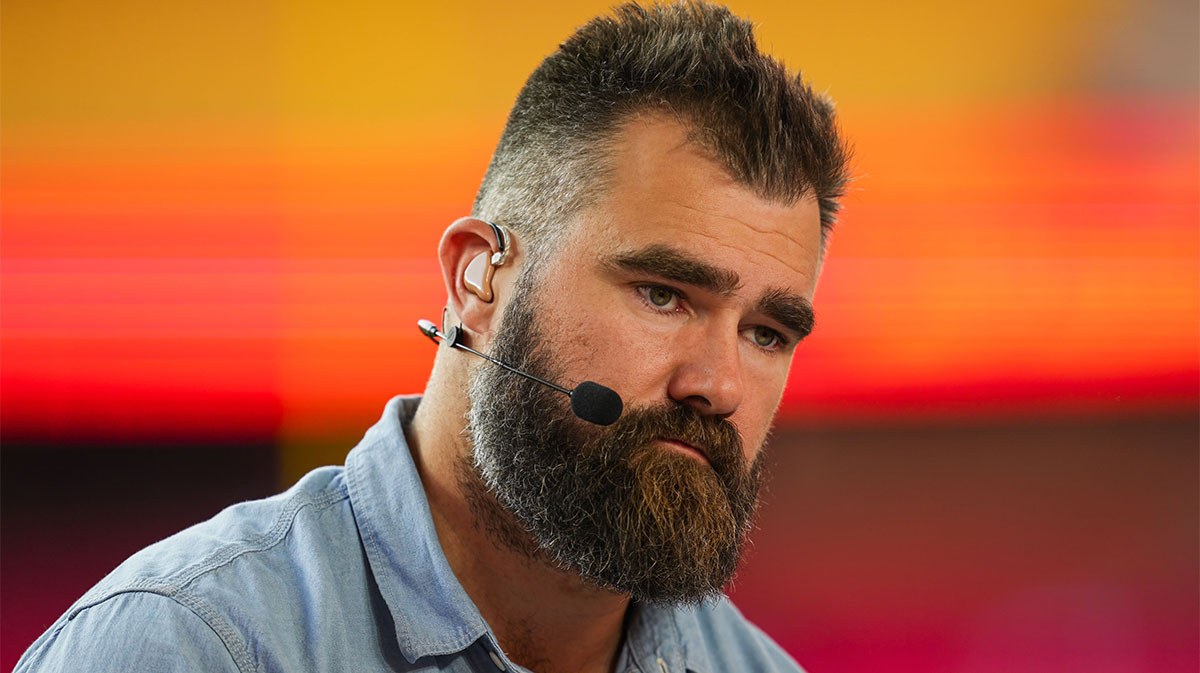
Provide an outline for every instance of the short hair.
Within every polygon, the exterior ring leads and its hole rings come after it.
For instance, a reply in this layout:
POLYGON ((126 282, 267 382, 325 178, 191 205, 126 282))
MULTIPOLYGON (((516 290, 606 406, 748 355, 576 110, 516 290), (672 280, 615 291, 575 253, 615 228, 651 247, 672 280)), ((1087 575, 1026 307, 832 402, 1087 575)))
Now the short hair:
POLYGON ((719 5, 691 1, 645 7, 632 2, 615 7, 611 15, 594 18, 575 32, 531 74, 517 98, 474 203, 473 216, 503 224, 523 235, 530 256, 537 257, 551 249, 571 217, 597 200, 611 177, 610 147, 625 123, 640 113, 663 112, 682 123, 690 139, 726 168, 731 177, 765 199, 790 205, 811 194, 818 200, 822 251, 835 222, 847 180, 848 148, 840 136, 831 100, 819 94, 777 60, 758 51, 752 24, 719 5))

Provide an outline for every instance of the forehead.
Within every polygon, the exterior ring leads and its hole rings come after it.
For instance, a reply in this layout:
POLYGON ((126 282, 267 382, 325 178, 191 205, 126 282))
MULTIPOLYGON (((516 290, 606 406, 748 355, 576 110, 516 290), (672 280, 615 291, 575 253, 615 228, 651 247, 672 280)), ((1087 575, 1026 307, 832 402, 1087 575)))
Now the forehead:
POLYGON ((685 128, 662 115, 634 119, 619 133, 611 152, 611 173, 608 188, 593 206, 581 212, 571 234, 569 246, 601 256, 659 245, 669 246, 737 274, 747 287, 781 287, 811 299, 819 268, 820 228, 819 211, 815 199, 807 198, 790 205, 765 200, 731 178, 723 167, 689 139, 685 128))

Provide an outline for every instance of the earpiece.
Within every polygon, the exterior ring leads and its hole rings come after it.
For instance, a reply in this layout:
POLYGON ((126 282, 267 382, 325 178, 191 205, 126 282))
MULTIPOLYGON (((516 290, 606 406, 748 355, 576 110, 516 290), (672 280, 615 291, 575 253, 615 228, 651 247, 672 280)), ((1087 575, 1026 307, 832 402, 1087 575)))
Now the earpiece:
POLYGON ((492 287, 492 281, 496 267, 503 265, 507 259, 509 249, 507 232, 502 226, 487 222, 494 232, 497 240, 497 251, 490 253, 481 253, 471 260, 466 269, 463 276, 464 284, 468 290, 479 297, 482 301, 490 303, 494 298, 492 287))
POLYGON ((464 283, 467 289, 479 297, 482 301, 490 303, 493 299, 491 284, 495 269, 490 260, 490 253, 479 253, 469 264, 464 273, 464 283))

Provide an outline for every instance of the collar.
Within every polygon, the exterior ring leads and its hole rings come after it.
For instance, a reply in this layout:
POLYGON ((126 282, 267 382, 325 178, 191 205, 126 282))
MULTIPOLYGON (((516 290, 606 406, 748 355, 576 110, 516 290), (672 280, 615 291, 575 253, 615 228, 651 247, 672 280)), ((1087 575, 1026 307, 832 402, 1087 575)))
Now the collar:
POLYGON ((350 453, 346 461, 347 486, 354 515, 372 573, 392 617, 399 648, 410 664, 422 657, 449 654, 462 651, 485 634, 494 641, 483 618, 454 575, 438 541, 424 489, 403 432, 420 402, 420 396, 398 396, 389 401, 381 418, 350 453))
POLYGON ((630 609, 633 613, 628 621, 627 646, 637 670, 657 673, 665 667, 659 664, 660 659, 668 671, 690 671, 696 673, 711 673, 712 669, 701 633, 701 626, 696 614, 700 607, 684 606, 667 606, 651 604, 631 604, 630 609))
MULTIPOLYGON (((421 402, 421 396, 396 396, 387 403, 383 415, 346 458, 347 485, 354 515, 372 573, 393 620, 398 646, 410 664, 422 657, 458 653, 485 635, 493 649, 500 650, 488 625, 453 573, 439 543, 424 490, 403 431, 421 402)), ((658 672, 660 658, 669 670, 712 673, 695 608, 633 603, 627 625, 626 647, 638 670, 658 672)))

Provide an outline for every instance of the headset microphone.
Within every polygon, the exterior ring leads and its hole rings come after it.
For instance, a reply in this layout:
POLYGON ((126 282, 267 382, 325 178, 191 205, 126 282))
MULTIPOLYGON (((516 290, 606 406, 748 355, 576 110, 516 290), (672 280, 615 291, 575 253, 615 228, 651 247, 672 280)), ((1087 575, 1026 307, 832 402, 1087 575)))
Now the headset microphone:
POLYGON ((619 418, 623 410, 623 404, 619 395, 612 389, 591 381, 583 381, 573 391, 518 369, 460 343, 461 333, 459 327, 451 327, 446 334, 441 333, 435 324, 429 320, 421 319, 418 323, 420 331, 436 343, 441 339, 446 345, 474 354, 508 370, 550 387, 565 394, 570 398, 572 412, 581 419, 599 425, 606 426, 611 424, 619 418))

